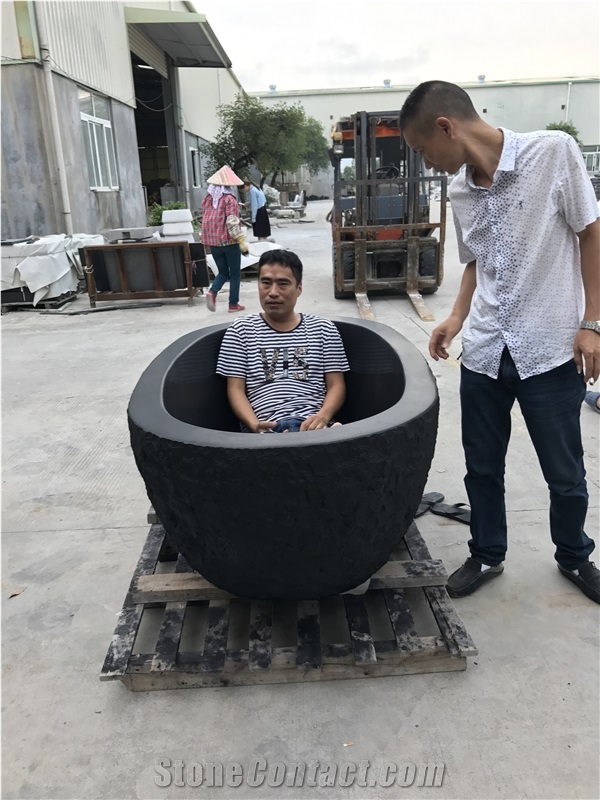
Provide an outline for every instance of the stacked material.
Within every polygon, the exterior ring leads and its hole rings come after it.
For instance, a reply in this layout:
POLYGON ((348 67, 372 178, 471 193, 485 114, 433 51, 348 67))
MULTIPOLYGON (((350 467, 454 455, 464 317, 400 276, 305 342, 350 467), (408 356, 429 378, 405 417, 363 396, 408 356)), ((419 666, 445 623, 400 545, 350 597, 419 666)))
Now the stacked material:
POLYGON ((190 209, 176 209, 163 211, 162 218, 163 227, 162 232, 163 239, 194 242, 192 219, 192 214, 190 209))
POLYGON ((104 237, 78 233, 71 236, 63 234, 45 236, 22 242, 2 245, 1 256, 1 288, 4 300, 10 297, 4 293, 26 288, 27 292, 18 292, 22 299, 26 299, 35 306, 39 303, 77 290, 78 280, 83 274, 78 254, 79 248, 91 245, 104 243, 104 237))

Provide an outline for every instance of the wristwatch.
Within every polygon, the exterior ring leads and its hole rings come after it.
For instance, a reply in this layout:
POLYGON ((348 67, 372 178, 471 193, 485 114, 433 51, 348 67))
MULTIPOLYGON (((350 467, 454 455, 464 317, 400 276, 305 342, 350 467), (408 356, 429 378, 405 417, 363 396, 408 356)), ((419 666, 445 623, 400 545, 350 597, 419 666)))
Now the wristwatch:
POLYGON ((598 334, 600 334, 600 321, 595 321, 583 320, 580 325, 580 329, 583 329, 595 331, 598 334))

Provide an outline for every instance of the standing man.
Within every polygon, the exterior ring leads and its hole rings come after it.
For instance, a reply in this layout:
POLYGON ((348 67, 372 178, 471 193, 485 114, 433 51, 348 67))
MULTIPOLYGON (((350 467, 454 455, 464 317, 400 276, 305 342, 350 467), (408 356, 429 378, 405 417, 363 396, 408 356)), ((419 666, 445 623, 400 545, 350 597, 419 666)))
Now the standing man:
POLYGON ((270 223, 266 206, 266 198, 264 192, 259 188, 248 180, 244 181, 245 190, 250 203, 253 232, 259 241, 266 241, 271 234, 270 223))
POLYGON ((259 299, 264 312, 240 317, 227 330, 222 342, 216 372, 227 378, 227 393, 230 406, 240 422, 242 430, 249 433, 274 433, 318 431, 335 425, 334 418, 346 399, 344 374, 349 368, 339 331, 331 321, 316 315, 299 313, 294 309, 302 290, 302 263, 295 253, 285 250, 269 250, 260 257, 258 269, 259 299))
POLYGON ((429 81, 412 90, 401 112, 400 123, 407 144, 423 157, 426 167, 458 174, 448 190, 456 226, 460 261, 466 264, 459 292, 450 316, 433 331, 428 349, 433 359, 448 359, 448 346, 464 325, 461 376, 462 435, 467 467, 465 483, 471 506, 471 556, 448 580, 447 590, 452 597, 466 596, 502 572, 507 546, 504 474, 513 402, 518 401, 550 492, 550 529, 559 571, 594 601, 600 603, 600 571, 588 558, 596 546, 583 529, 588 505, 579 415, 587 381, 596 380, 600 372, 600 221, 594 193, 575 140, 562 132, 544 131, 522 134, 490 126, 478 116, 466 91, 445 81, 429 81))

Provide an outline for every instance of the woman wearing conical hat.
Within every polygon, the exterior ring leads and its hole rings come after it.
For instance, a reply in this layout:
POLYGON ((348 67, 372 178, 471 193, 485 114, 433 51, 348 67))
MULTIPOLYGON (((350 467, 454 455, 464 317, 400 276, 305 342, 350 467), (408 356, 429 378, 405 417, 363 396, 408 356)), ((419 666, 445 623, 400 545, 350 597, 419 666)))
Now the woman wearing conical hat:
POLYGON ((202 244, 210 247, 218 272, 207 294, 207 306, 211 311, 215 311, 218 292, 222 289, 225 283, 229 280, 229 311, 234 312, 246 310, 239 302, 241 253, 248 253, 248 248, 240 224, 240 211, 232 186, 243 186, 243 182, 228 165, 224 165, 213 175, 207 179, 208 193, 202 204, 202 244))

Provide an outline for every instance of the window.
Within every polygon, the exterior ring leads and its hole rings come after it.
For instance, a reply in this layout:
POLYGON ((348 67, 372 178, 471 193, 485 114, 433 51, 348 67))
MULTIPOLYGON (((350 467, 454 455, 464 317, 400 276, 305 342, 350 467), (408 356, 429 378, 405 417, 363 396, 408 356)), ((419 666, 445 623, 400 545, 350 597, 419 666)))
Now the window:
POLYGON ((108 99, 84 89, 79 88, 79 101, 85 151, 88 168, 90 187, 94 189, 119 189, 112 127, 110 116, 110 104, 108 99))

